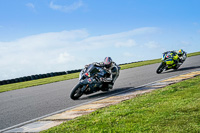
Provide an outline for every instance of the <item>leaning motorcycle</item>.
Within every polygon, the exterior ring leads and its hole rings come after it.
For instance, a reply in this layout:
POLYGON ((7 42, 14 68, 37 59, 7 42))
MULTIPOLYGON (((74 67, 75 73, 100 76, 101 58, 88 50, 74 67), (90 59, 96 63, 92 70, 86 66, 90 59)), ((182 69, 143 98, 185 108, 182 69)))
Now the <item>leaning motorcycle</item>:
MULTIPOLYGON (((108 76, 106 70, 105 70, 100 67, 98 67, 92 64, 91 64, 86 68, 85 68, 80 72, 79 79, 79 83, 72 89, 70 97, 71 99, 75 100, 79 98, 84 94, 90 94, 99 91, 108 91, 108 83, 104 82, 101 81, 101 79, 107 76, 108 76)), ((118 71, 117 72, 118 75, 119 73, 120 66, 119 69, 114 71, 118 71)))
POLYGON ((159 74, 165 70, 173 69, 176 70, 182 65, 183 61, 182 64, 180 61, 179 63, 179 58, 177 54, 175 56, 174 53, 170 52, 166 52, 164 53, 163 54, 161 61, 162 59, 162 61, 156 72, 159 74))

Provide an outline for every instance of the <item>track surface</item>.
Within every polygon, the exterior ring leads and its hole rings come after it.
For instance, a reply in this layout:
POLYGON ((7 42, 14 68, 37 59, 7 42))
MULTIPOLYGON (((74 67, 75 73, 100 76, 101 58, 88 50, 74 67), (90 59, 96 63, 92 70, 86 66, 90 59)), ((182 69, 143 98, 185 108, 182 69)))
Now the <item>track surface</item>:
POLYGON ((171 70, 160 74, 156 74, 156 70, 160 63, 145 66, 134 68, 123 70, 120 73, 120 75, 115 84, 114 89, 108 92, 100 92, 88 95, 85 95, 80 98, 80 100, 72 101, 69 97, 71 90, 77 83, 79 79, 74 79, 43 85, 32 87, 1 93, 0 94, 0 130, 6 128, 13 126, 17 124, 31 120, 60 110, 78 105, 84 103, 109 95, 125 90, 146 84, 152 82, 173 76, 178 75, 189 72, 194 71, 200 70, 200 56, 194 56, 188 58, 180 68, 176 71, 171 70))

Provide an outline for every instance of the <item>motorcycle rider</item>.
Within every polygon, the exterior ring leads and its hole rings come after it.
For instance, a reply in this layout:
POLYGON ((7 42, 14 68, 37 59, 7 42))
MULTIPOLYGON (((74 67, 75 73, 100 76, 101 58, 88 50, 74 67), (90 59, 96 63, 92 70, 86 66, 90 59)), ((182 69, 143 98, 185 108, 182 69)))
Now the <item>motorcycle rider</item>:
MULTIPOLYGON (((105 77, 101 78, 100 81, 104 83, 104 90, 108 90, 113 88, 114 83, 118 77, 119 75, 119 66, 113 61, 112 61, 111 57, 105 57, 104 61, 102 62, 98 62, 100 63, 96 62, 92 63, 94 65, 98 67, 100 67, 104 69, 107 73, 106 72, 105 77)), ((84 66, 87 68, 89 65, 84 66)))
POLYGON ((179 60, 182 64, 186 59, 187 55, 185 51, 182 50, 184 49, 179 49, 177 52, 177 53, 179 57, 179 60))
MULTIPOLYGON (((176 51, 169 51, 162 53, 165 54, 170 53, 170 55, 171 55, 173 60, 175 64, 179 64, 179 57, 176 51)), ((167 69, 166 68, 166 70, 167 70, 167 69)))

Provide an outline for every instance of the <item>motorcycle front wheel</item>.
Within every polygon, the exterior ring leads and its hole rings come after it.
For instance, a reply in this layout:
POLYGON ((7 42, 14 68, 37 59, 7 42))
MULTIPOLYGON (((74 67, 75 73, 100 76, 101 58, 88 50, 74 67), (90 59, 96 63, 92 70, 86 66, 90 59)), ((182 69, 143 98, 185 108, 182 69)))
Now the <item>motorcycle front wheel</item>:
POLYGON ((83 92, 81 90, 83 86, 84 85, 78 84, 73 88, 73 89, 70 95, 70 98, 74 100, 76 100, 83 95, 83 92))
POLYGON ((165 64, 161 63, 156 72, 158 73, 156 74, 159 74, 164 70, 165 66, 165 64))

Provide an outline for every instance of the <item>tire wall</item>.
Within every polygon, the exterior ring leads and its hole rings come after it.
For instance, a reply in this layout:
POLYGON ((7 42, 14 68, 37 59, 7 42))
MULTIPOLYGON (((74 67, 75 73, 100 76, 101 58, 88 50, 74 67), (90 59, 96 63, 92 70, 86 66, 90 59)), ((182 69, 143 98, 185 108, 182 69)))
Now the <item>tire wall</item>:
MULTIPOLYGON (((45 78, 57 76, 63 75, 70 74, 78 72, 79 72, 83 69, 79 69, 75 70, 65 71, 58 72, 54 72, 43 74, 39 74, 28 76, 21 77, 13 79, 4 80, 0 81, 0 85, 12 84, 13 83, 23 82, 27 81, 40 79, 45 78)), ((137 63, 136 62, 132 62, 130 63, 118 64, 120 65, 124 65, 133 63, 137 63)), ((142 61, 137 61, 140 62, 142 61)))
POLYGON ((13 79, 4 80, 0 81, 0 85, 12 84, 13 83, 23 82, 27 81, 40 79, 45 78, 57 76, 69 74, 79 72, 81 71, 81 69, 77 69, 77 70, 64 71, 58 72, 54 72, 43 74, 39 74, 28 76, 21 77, 13 79))

